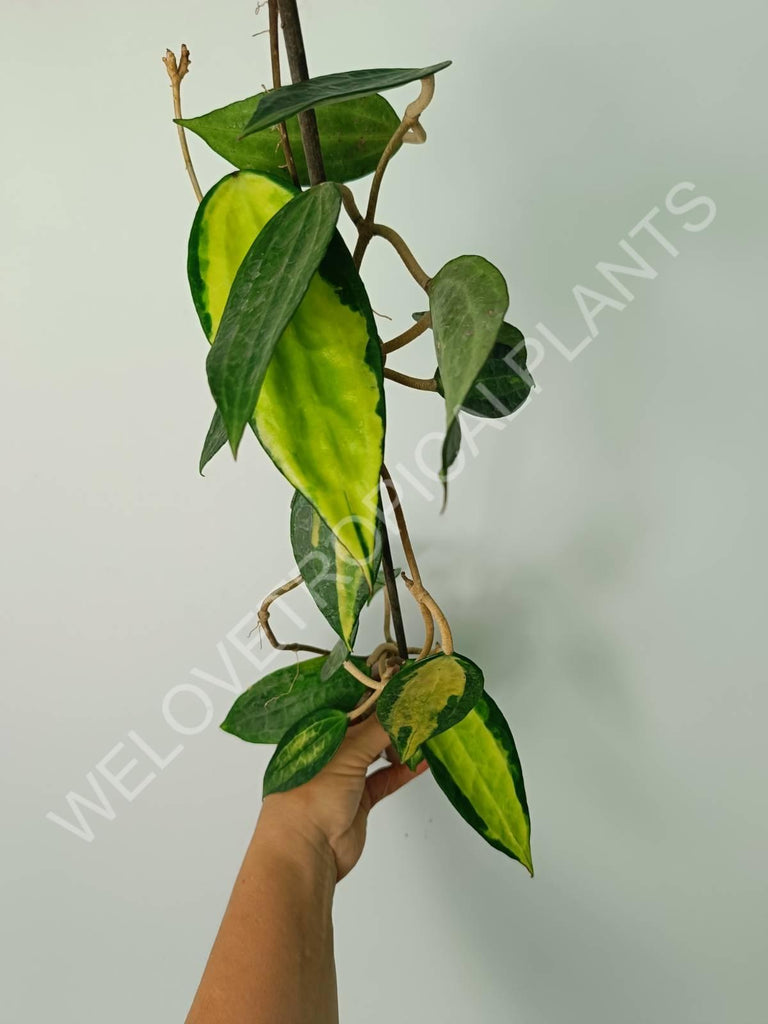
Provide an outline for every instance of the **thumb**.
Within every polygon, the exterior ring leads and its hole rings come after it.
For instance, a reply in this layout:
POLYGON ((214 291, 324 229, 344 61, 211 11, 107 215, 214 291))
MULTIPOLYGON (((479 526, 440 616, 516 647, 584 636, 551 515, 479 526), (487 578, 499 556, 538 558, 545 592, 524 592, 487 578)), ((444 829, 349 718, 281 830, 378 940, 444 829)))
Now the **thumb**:
POLYGON ((366 781, 366 787, 370 800, 371 809, 381 800, 393 793, 409 782, 425 772, 429 767, 424 759, 413 772, 406 764, 394 764, 370 774, 366 781))
POLYGON ((378 758, 383 752, 390 742, 389 736, 381 725, 376 715, 372 714, 361 723, 350 727, 345 738, 345 743, 349 753, 358 756, 364 763, 366 767, 378 758))

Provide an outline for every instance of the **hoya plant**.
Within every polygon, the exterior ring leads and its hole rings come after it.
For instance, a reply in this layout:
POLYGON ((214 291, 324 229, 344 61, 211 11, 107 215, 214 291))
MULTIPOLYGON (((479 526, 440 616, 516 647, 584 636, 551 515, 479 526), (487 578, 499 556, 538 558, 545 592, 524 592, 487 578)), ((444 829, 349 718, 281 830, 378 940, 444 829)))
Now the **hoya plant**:
POLYGON ((200 470, 227 445, 235 457, 249 430, 295 491, 286 522, 299 574, 266 596, 257 617, 273 647, 311 656, 266 675, 239 696, 223 722, 223 730, 249 743, 277 744, 264 776, 264 795, 306 784, 335 755, 350 725, 376 712, 398 758, 413 768, 426 758, 434 780, 458 812, 487 842, 532 871, 529 816, 520 762, 508 723, 486 689, 482 668, 457 650, 449 622, 422 578, 396 486, 385 465, 387 382, 421 391, 425 401, 445 403, 445 434, 438 471, 447 498, 449 471, 461 447, 460 413, 480 417, 507 417, 522 405, 532 388, 522 333, 505 319, 509 300, 503 275, 481 255, 452 255, 435 274, 426 273, 399 232, 376 218, 384 174, 393 158, 407 159, 405 144, 425 142, 422 117, 433 99, 437 74, 445 72, 451 61, 415 68, 355 70, 309 78, 296 0, 268 0, 272 88, 194 118, 182 118, 180 86, 189 69, 189 51, 166 54, 178 133, 187 170, 199 202, 189 236, 187 268, 192 299, 209 346, 205 369, 216 408, 201 450, 200 470), (381 338, 360 271, 373 238, 391 245, 424 294, 423 307, 395 338, 381 338), (277 640, 269 620, 273 603, 298 586, 305 586, 337 640, 331 648, 277 640), (192 132, 234 167, 203 195, 193 167, 184 131, 192 132), (417 379, 391 367, 397 352, 431 332, 438 364, 432 378, 417 379), (369 653, 355 647, 359 622, 378 590, 383 590, 383 640, 369 653), (423 628, 416 644, 407 646, 401 610, 399 582, 419 609, 423 628), (419 93, 399 115, 384 94, 412 83, 419 93), (407 571, 394 570, 387 524, 392 519, 398 530, 407 571), (280 23, 293 84, 281 85, 280 23), (351 253, 337 227, 343 215, 357 232, 351 253), (347 183, 371 176, 361 206, 347 183))

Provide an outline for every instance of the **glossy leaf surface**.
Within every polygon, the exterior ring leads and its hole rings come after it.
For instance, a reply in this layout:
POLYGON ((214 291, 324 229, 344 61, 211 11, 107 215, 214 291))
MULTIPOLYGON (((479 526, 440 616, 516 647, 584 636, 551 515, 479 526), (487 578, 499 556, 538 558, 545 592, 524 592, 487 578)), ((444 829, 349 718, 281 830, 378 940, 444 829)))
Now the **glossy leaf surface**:
POLYGON ((450 60, 435 65, 418 69, 368 69, 320 76, 306 81, 284 86, 266 94, 243 132, 244 136, 260 131, 311 108, 319 108, 325 105, 382 92, 434 74, 450 65, 450 60))
MULTIPOLYGON (((384 413, 381 351, 366 292, 341 237, 334 233, 327 252, 294 315, 275 346, 251 421, 264 448, 287 479, 308 499, 361 568, 370 587, 375 567, 376 501, 384 435, 384 413)), ((262 227, 296 194, 292 186, 256 172, 242 171, 224 178, 208 195, 198 211, 190 240, 189 275, 195 305, 209 340, 216 334, 237 269, 262 227)), ((214 422, 205 445, 204 459, 210 458, 221 438, 214 422)))
MULTIPOLYGON (((342 668, 323 680, 321 672, 328 657, 320 656, 282 667, 264 677, 243 692, 234 703, 221 726, 223 730, 251 743, 277 743, 287 730, 307 714, 320 708, 329 708, 345 711, 352 710, 367 691, 365 687, 342 668)), ((364 659, 353 659, 360 669, 366 672, 364 659)))
POLYGON ((252 415, 278 341, 296 312, 328 247, 335 230, 341 199, 339 189, 331 183, 323 183, 292 197, 267 223, 253 241, 235 275, 207 361, 209 385, 225 425, 231 446, 236 454, 245 427, 252 415))
POLYGON ((491 263, 479 256, 469 255, 459 257, 449 262, 435 276, 429 284, 430 309, 438 363, 446 404, 446 441, 443 447, 441 472, 444 478, 453 453, 455 458, 455 435, 451 439, 450 428, 493 348, 509 302, 507 289, 502 275, 491 263))
POLYGON ((433 776, 450 801, 466 821, 491 845, 520 862, 533 874, 530 844, 530 823, 521 765, 510 729, 500 710, 489 695, 485 694, 463 720, 447 731, 427 741, 423 750, 433 776))
MULTIPOLYGON (((401 120, 386 99, 376 94, 320 108, 316 114, 327 179, 345 183, 373 172, 387 143, 401 120)), ((216 152, 238 168, 256 170, 288 178, 282 149, 276 131, 264 130, 241 138, 248 122, 255 116, 263 99, 269 93, 261 93, 198 117, 175 121, 199 136, 216 152)), ((301 185, 309 185, 309 180, 297 118, 292 116, 287 122, 288 135, 301 185)))
POLYGON ((288 790, 308 782, 329 762, 340 746, 346 733, 348 722, 347 714, 339 710, 322 708, 308 714, 291 727, 282 738, 266 769, 263 786, 263 796, 288 790))
POLYGON ((377 704, 377 714, 381 723, 388 733, 402 761, 414 768, 423 757, 421 747, 427 740, 452 727, 467 715, 481 697, 483 686, 482 672, 474 663, 460 655, 447 655, 440 653, 402 667, 385 687, 377 704))

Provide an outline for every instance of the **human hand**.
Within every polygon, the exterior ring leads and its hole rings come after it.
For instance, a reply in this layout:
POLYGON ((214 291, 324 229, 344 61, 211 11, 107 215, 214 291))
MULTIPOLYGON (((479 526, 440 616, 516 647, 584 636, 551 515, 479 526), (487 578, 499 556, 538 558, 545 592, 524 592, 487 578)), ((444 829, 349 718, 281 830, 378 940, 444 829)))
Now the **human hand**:
POLYGON ((265 798, 257 829, 277 836, 281 844, 290 843, 298 836, 301 841, 307 841, 322 854, 330 850, 335 861, 337 880, 343 878, 359 860, 364 846, 368 813, 374 805, 425 771, 428 766, 424 760, 413 773, 406 765, 394 763, 367 776, 367 769, 389 745, 389 737, 374 714, 361 723, 350 727, 341 746, 333 758, 313 779, 301 786, 285 792, 272 794, 265 798))

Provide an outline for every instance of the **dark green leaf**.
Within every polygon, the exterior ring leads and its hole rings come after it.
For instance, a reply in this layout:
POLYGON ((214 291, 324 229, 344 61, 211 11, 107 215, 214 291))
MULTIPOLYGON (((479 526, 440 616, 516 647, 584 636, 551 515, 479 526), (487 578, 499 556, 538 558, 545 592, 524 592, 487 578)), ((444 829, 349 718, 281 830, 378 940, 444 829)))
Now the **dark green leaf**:
MULTIPOLYGON (((353 709, 366 692, 366 688, 342 668, 325 679, 321 678, 321 671, 327 659, 324 655, 283 667, 267 675, 243 692, 234 703, 221 726, 222 729, 248 742, 257 743, 277 743, 288 729, 307 714, 320 708, 331 708, 346 712, 353 709)), ((353 658, 354 663, 365 672, 364 659, 353 658)))
POLYGON ((341 199, 339 189, 332 183, 324 183, 296 196, 276 213, 257 236, 238 269, 207 362, 209 384, 224 422, 232 449, 236 453, 245 427, 251 417, 276 344, 301 302, 333 236, 341 199))
POLYGON ((220 413, 217 407, 214 413, 205 439, 199 462, 199 472, 203 476, 203 470, 207 464, 227 442, 227 436, 225 427, 220 413))
POLYGON ((445 485, 447 481, 447 474, 448 470, 457 457, 460 450, 462 437, 461 432, 460 419, 456 416, 449 423, 443 444, 442 451, 441 479, 445 485))
POLYGON ((382 725, 387 731, 402 761, 414 769, 423 756, 421 746, 432 737, 452 727, 468 714, 480 698, 483 690, 483 678, 481 670, 471 661, 458 654, 447 655, 442 653, 404 665, 385 687, 377 704, 377 714, 382 725))
POLYGON ((443 447, 441 474, 444 482, 448 467, 445 457, 456 454, 455 437, 449 439, 450 428, 493 348, 509 302, 507 289, 502 275, 491 263, 479 256, 470 255, 456 258, 444 266, 431 281, 429 287, 430 309, 439 369, 446 402, 446 441, 443 447))
POLYGON ((343 741, 347 729, 348 719, 344 711, 322 708, 310 713, 290 728, 282 738, 266 769, 263 786, 263 796, 292 789, 309 781, 330 761, 343 741))
MULTIPOLYGON (((292 549, 299 570, 318 608, 334 630, 346 643, 351 650, 360 612, 371 596, 371 591, 361 568, 324 522, 316 510, 298 490, 292 499, 290 527, 292 549)), ((375 568, 380 558, 379 544, 377 539, 375 559, 375 568)))
MULTIPOLYGON (((332 181, 343 182, 354 180, 373 172, 389 140, 398 126, 400 119, 386 99, 376 94, 320 108, 316 114, 327 179, 332 181)), ((287 176, 283 151, 275 131, 265 130, 241 138, 248 122, 253 118, 263 98, 269 94, 261 93, 247 99, 233 103, 196 118, 175 121, 202 138, 212 149, 237 167, 287 176)), ((310 184, 297 119, 293 117, 287 121, 288 135, 301 185, 310 184)))
POLYGON ((280 88, 268 93, 261 101, 253 117, 246 126, 243 136, 260 131, 308 109, 385 91, 434 74, 450 65, 450 60, 429 67, 418 69, 371 69, 326 75, 280 88))
POLYGON ((433 777, 462 817, 490 844, 524 865, 533 874, 530 846, 530 823, 521 765, 510 729, 500 710, 488 695, 484 694, 478 703, 461 722, 425 743, 424 753, 433 777))
POLYGON ((333 674, 342 671, 347 672, 341 667, 346 659, 349 658, 349 650, 345 641, 341 638, 332 649, 321 669, 320 676, 323 680, 329 679, 333 674))
MULTIPOLYGON (((526 368, 527 355, 523 333, 510 324, 503 322, 493 347, 462 404, 462 410, 480 417, 497 418, 509 415, 521 406, 529 395, 533 381, 526 368)), ((439 368, 435 373, 439 393, 444 394, 439 368)))

